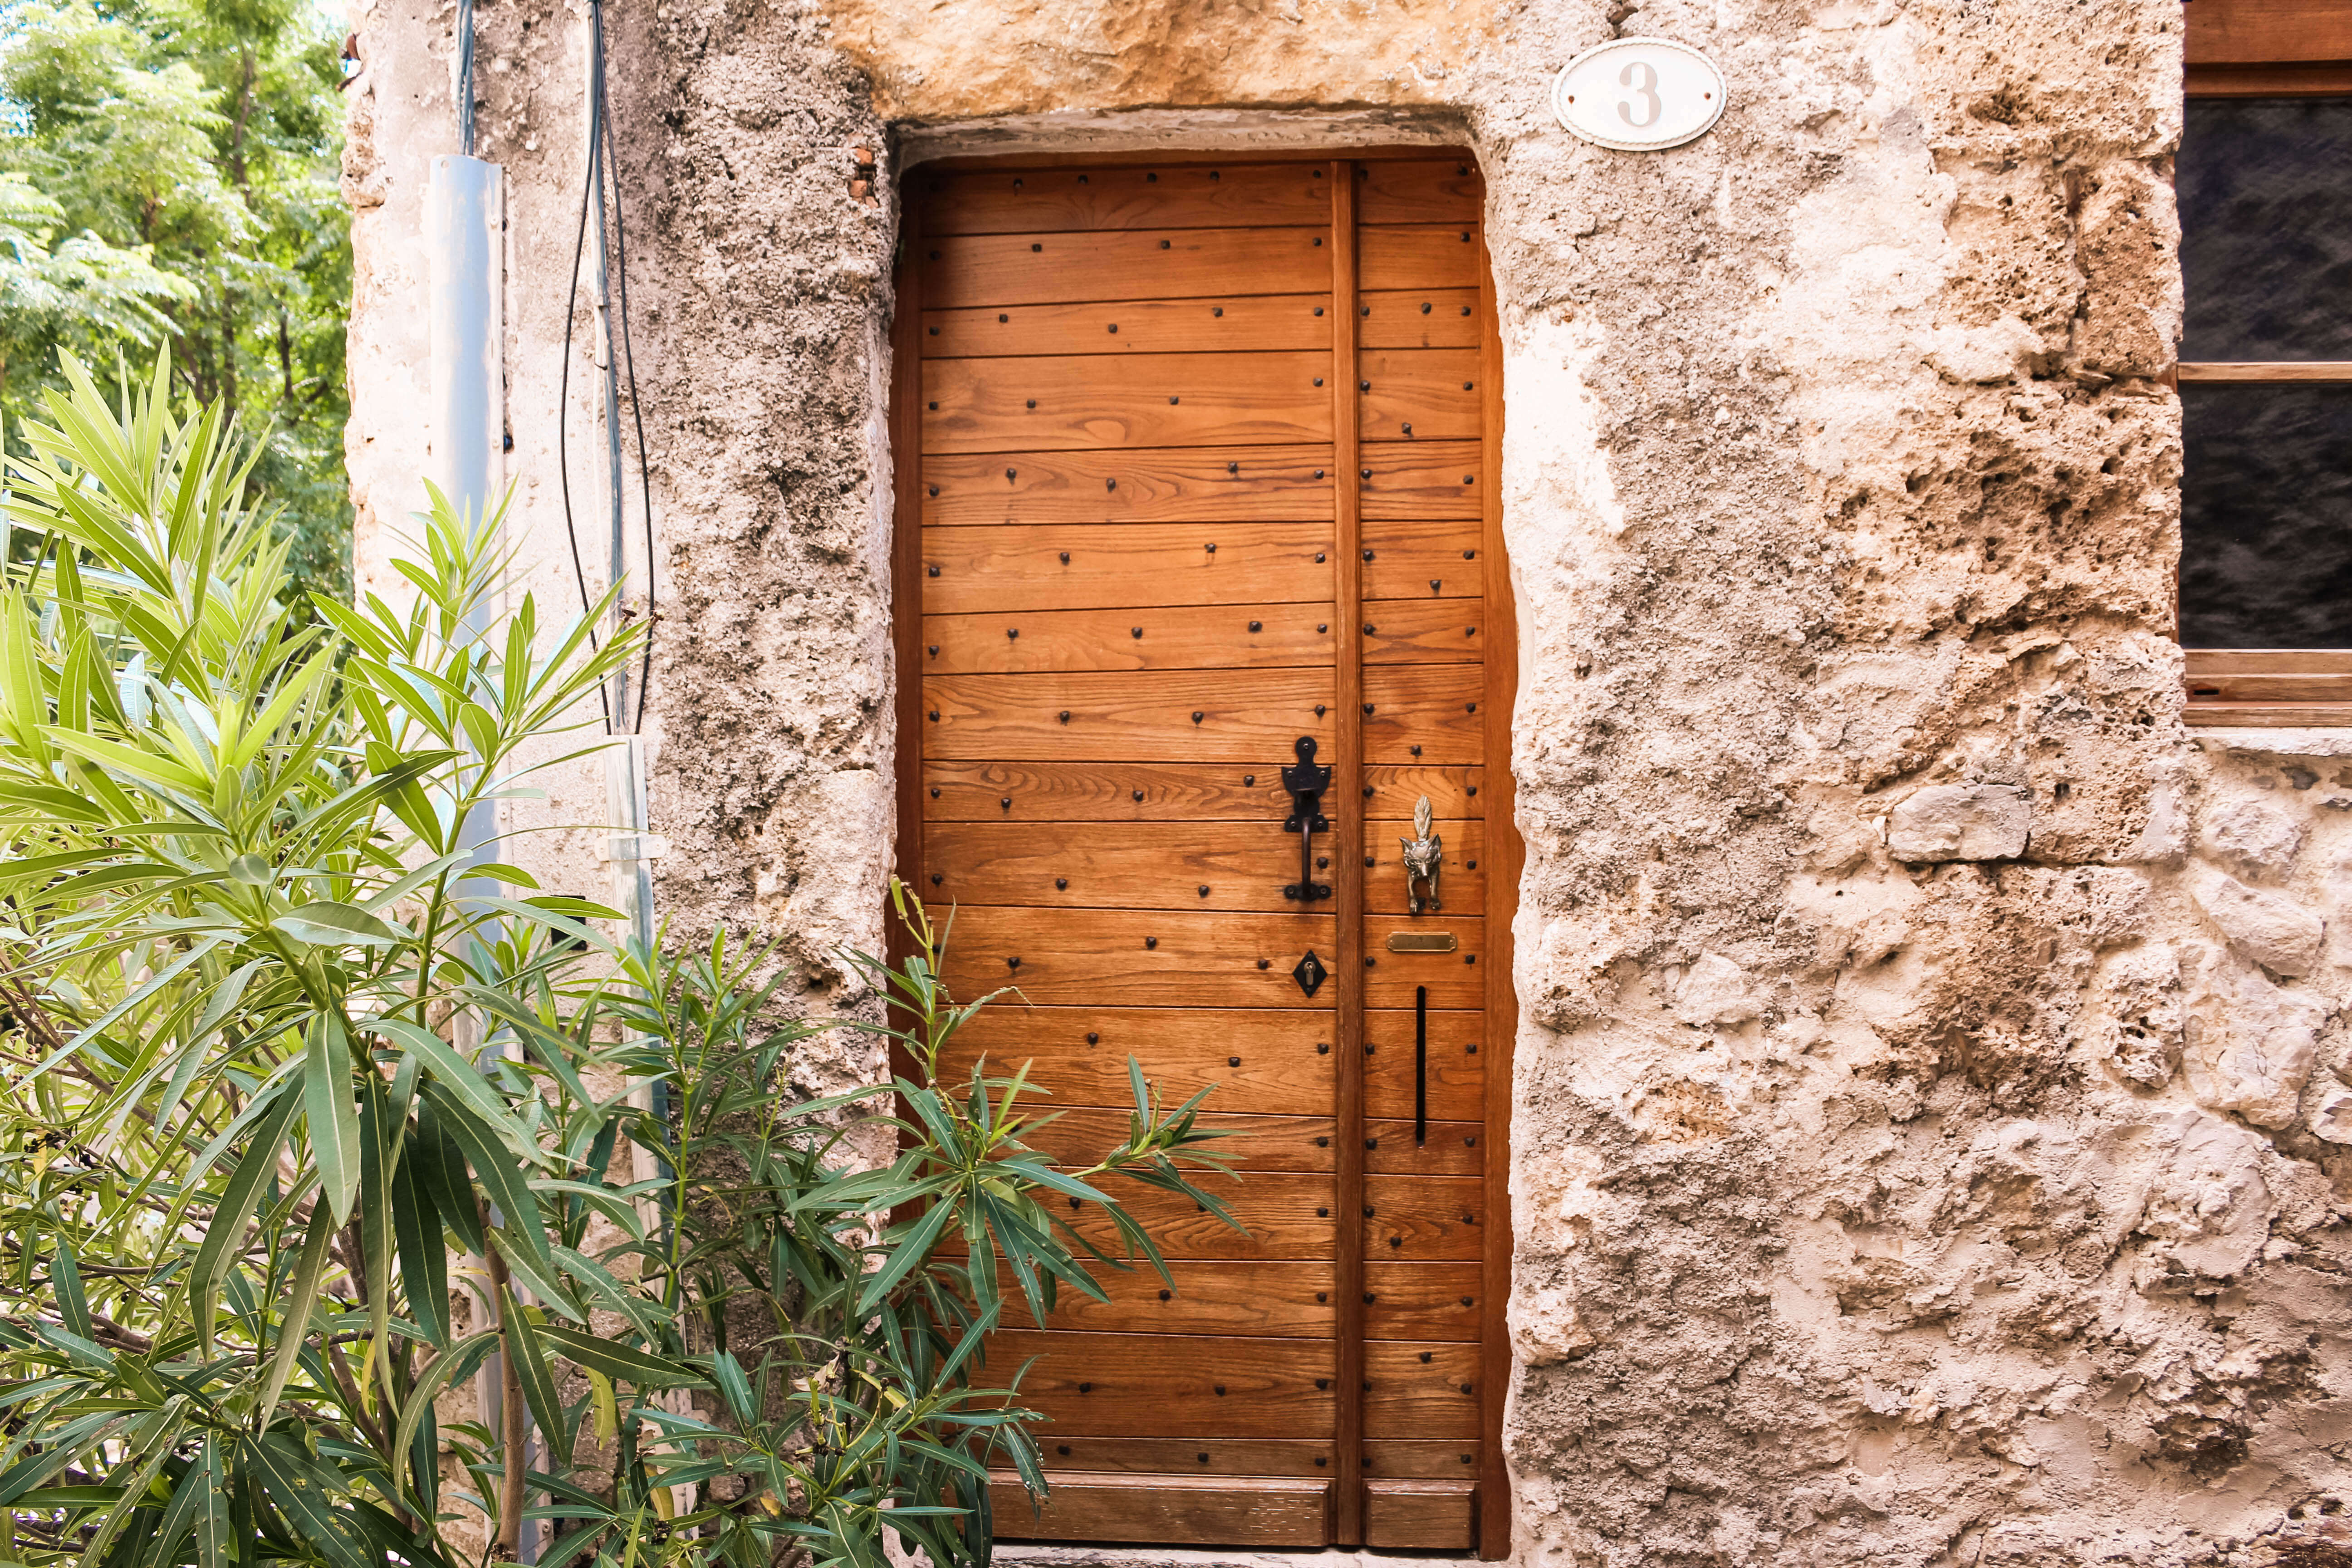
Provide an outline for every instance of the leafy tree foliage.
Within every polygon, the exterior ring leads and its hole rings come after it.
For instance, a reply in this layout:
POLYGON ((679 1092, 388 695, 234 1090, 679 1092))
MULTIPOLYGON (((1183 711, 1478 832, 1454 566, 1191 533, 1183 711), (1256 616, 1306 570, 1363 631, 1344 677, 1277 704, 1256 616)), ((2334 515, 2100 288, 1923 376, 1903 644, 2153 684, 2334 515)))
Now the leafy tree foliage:
POLYGON ((0 267, 0 409, 13 426, 39 411, 41 388, 63 385, 57 351, 68 348, 103 363, 120 350, 139 363, 167 340, 187 388, 261 441, 257 478, 282 500, 293 573, 305 589, 348 595, 350 510, 340 451, 348 409, 342 338, 351 285, 348 219, 337 186, 342 121, 339 33, 311 0, 0 0, 0 208, 16 207, 15 228, 36 238, 0 267))
POLYGON ((677 956, 606 940, 610 909, 540 891, 523 868, 479 860, 461 834, 474 806, 520 786, 636 640, 591 641, 592 616, 544 626, 530 598, 500 619, 495 534, 436 504, 404 574, 414 603, 292 605, 286 561, 219 407, 179 415, 157 385, 110 405, 73 360, 11 476, 7 515, 38 544, 0 588, 0 1493, 6 1557, 35 1567, 455 1564, 454 1525, 511 1547, 529 1518, 555 1526, 542 1564, 761 1568, 789 1546, 821 1563, 882 1568, 885 1521, 944 1567, 988 1561, 991 1465, 1044 1484, 1015 1376, 986 1367, 986 1342, 1011 1301, 1040 1321, 1065 1289, 1103 1297, 1090 1269, 1160 1254, 1103 1184, 1129 1180, 1223 1214, 1182 1163, 1207 1162, 1194 1102, 1163 1112, 1138 1070, 1126 1138, 1090 1163, 1038 1152, 1019 1075, 939 1083, 940 1051, 981 1004, 948 998, 933 963, 944 940, 900 889, 914 953, 897 967, 856 958, 897 1004, 892 1040, 911 1070, 886 1089, 804 1101, 789 1089, 792 1052, 824 1025, 773 1022, 762 954, 721 941, 677 956), (499 1419, 440 1426, 434 1403, 496 1352, 499 1419), (860 1119, 898 1152, 878 1169, 845 1157, 860 1119))

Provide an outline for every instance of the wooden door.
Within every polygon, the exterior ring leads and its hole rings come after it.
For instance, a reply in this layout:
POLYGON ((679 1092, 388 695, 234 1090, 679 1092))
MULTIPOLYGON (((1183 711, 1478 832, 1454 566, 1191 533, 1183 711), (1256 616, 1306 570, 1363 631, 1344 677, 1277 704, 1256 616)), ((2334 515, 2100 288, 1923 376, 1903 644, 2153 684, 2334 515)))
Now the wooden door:
POLYGON ((961 996, 1014 984, 1031 1005, 993 1007, 959 1037, 963 1058, 1024 1062, 1066 1115, 1051 1134, 1108 1144, 1124 1122, 1129 1056, 1172 1095, 1213 1083, 1213 1120, 1239 1131, 1238 1232, 1160 1203, 1135 1205, 1165 1240, 1180 1289, 1145 1272, 1108 1278, 1108 1305, 1081 1301, 1003 1334, 1009 1366, 1041 1352, 1025 1399, 1041 1411, 1053 1500, 1038 1513, 1009 1478, 993 1489, 1002 1537, 1302 1547, 1338 1543, 1507 1552, 1508 1500, 1498 1436, 1506 1371, 1510 922, 1518 861, 1507 765, 1515 632, 1493 497, 1501 401, 1476 165, 1421 151, 1391 159, 935 167, 909 176, 897 321, 898 573, 901 873, 956 920, 945 973, 961 996), (1304 868, 1284 771, 1302 759, 1333 770, 1304 868), (1443 863, 1416 913, 1402 857, 1424 800, 1443 863))

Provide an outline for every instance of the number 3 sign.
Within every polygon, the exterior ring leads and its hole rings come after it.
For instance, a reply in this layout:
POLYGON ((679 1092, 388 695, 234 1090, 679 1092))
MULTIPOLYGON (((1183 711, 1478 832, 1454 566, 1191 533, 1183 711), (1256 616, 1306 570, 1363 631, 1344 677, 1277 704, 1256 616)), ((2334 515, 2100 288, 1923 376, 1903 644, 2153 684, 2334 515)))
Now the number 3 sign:
POLYGON ((1552 91, 1554 112, 1564 125, 1581 139, 1619 151, 1650 151, 1669 148, 1692 141, 1712 128, 1723 111, 1727 95, 1722 75, 1705 55, 1686 46, 1660 38, 1634 37, 1609 41, 1580 54, 1557 76, 1552 91))

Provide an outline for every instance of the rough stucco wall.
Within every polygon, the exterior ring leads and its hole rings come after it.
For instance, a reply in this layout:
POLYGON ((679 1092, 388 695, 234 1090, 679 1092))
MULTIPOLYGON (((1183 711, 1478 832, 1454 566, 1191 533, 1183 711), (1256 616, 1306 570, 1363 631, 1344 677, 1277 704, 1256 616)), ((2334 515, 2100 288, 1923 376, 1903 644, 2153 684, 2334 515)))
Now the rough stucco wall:
MULTIPOLYGON (((1515 759, 1529 857, 1520 929, 1513 1456, 1524 1558, 1562 1563, 2221 1562, 2352 1527, 2345 1288, 2352 942, 2336 912, 2352 872, 2352 760, 2284 735, 2240 750, 2182 729, 2169 626, 2178 407, 2160 385, 2179 308, 2168 152, 2178 131, 2179 8, 2171 0, 1470 5, 835 4, 671 0, 614 18, 667 619, 655 696, 664 907, 688 931, 735 921, 785 936, 814 985, 842 994, 824 951, 845 935, 872 944, 888 825, 886 331, 890 212, 848 196, 849 147, 921 149, 1298 141, 1327 122, 1223 112, 1315 108, 1467 132, 1486 170, 1507 359, 1506 500, 1527 659, 1515 759), (1667 155, 1617 155, 1576 143, 1547 116, 1549 73, 1612 31, 1669 35, 1709 50, 1734 93, 1716 132, 1667 155)), ((577 177, 578 11, 529 0, 485 10, 487 155, 507 162, 517 195, 509 309, 527 560, 562 548, 547 435, 577 177)), ((367 518, 417 447, 403 378, 422 374, 404 302, 415 179, 446 132, 446 13, 382 0, 363 20, 353 187, 391 193, 361 217, 354 443, 367 518)))

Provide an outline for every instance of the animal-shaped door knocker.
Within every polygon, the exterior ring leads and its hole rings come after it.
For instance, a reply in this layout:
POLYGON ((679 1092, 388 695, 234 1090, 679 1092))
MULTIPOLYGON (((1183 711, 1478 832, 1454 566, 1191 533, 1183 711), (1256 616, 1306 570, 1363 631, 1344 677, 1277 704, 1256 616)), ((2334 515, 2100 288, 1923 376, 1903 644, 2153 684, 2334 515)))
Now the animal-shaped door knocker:
POLYGON ((1442 862, 1442 838, 1433 831, 1433 808, 1428 795, 1419 797, 1412 815, 1416 837, 1400 839, 1407 879, 1409 914, 1419 915, 1425 907, 1433 911, 1443 908, 1438 897, 1439 878, 1442 862))

